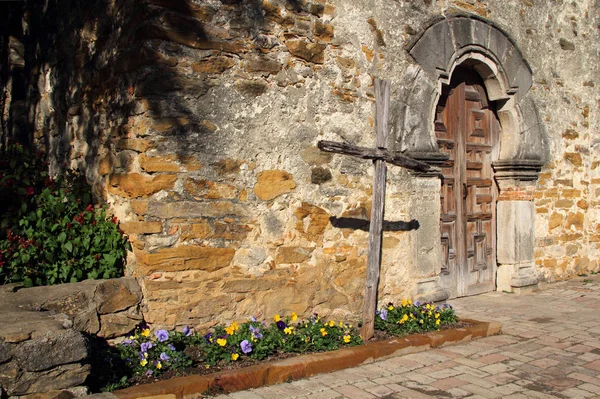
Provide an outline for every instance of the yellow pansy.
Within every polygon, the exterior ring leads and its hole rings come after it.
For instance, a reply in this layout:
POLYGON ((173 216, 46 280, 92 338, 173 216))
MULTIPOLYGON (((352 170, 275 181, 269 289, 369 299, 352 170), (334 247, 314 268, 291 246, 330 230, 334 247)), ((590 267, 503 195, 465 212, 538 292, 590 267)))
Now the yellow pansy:
POLYGON ((343 322, 340 321, 339 323, 339 327, 342 328, 343 328, 343 322))
POLYGON ((389 305, 387 309, 391 311, 392 309, 393 311, 394 307, 393 305, 389 305))
POLYGON ((231 356, 231 358, 234 362, 235 361, 239 358, 239 354, 235 353, 234 352, 231 356))
POLYGON ((408 301, 408 305, 412 305, 412 300, 409 299, 408 301))
POLYGON ((403 324, 404 323, 408 320, 408 317, 405 313, 401 319, 400 318, 399 324, 403 324))
POLYGON ((437 320, 440 316, 440 314, 439 313, 435 313, 435 317, 437 320))
POLYGON ((335 326, 335 322, 332 320, 328 322, 329 326, 329 327, 333 327, 335 326))
POLYGON ((281 319, 280 315, 278 314, 277 313, 274 317, 274 321, 277 322, 279 322, 281 319))
POLYGON ((405 299, 402 299, 401 303, 402 307, 406 307, 408 303, 409 302, 405 299))
POLYGON ((225 346, 227 344, 227 340, 222 338, 218 338, 220 339, 217 339, 217 344, 221 346, 225 346))
POLYGON ((439 325, 440 324, 440 320, 438 318, 436 321, 436 325, 439 325))
POLYGON ((161 369, 162 367, 162 366, 161 362, 157 362, 156 367, 157 369, 161 369))
POLYGON ((345 343, 349 343, 351 341, 351 337, 348 335, 344 335, 343 339, 345 343))
POLYGON ((148 337, 150 334, 150 330, 148 329, 144 329, 141 331, 141 335, 145 337, 148 337))
POLYGON ((291 321, 294 322, 297 320, 298 316, 294 311, 291 315, 291 321))
POLYGON ((327 335, 328 334, 326 330, 324 329, 326 328, 321 328, 320 331, 323 337, 327 335))
POLYGON ((289 335, 293 333, 292 332, 293 327, 287 327, 283 330, 284 332, 284 333, 289 335))
POLYGON ((140 361, 140 365, 143 367, 145 367, 147 364, 148 363, 146 359, 144 359, 140 361))

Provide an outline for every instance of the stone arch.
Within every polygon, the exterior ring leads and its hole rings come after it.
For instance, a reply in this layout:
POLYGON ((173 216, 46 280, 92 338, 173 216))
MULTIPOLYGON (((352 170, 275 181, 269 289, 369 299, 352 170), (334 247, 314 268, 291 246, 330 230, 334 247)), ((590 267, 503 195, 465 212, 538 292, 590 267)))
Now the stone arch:
POLYGON ((438 151, 432 129, 435 109, 443 84, 448 84, 452 72, 457 65, 469 65, 482 77, 490 98, 499 104, 498 114, 502 125, 502 146, 500 159, 542 164, 547 154, 545 135, 534 103, 528 94, 533 82, 531 68, 515 44, 505 32, 490 22, 473 15, 456 14, 434 20, 405 48, 417 64, 410 67, 402 82, 407 91, 406 96, 402 101, 399 117, 396 123, 396 148, 421 159, 435 158, 438 151))
MULTIPOLYGON (((459 65, 468 66, 482 77, 490 99, 496 101, 497 111, 501 126, 499 159, 494 163, 495 177, 500 190, 497 209, 499 223, 497 232, 498 290, 515 290, 537 284, 533 253, 533 185, 548 154, 548 140, 530 92, 533 81, 531 68, 509 35, 493 23, 475 15, 453 14, 435 19, 405 48, 416 63, 409 68, 399 84, 403 91, 397 98, 394 126, 395 149, 435 165, 444 162, 447 156, 439 151, 434 132, 435 110, 444 84, 449 84, 453 70, 459 65)), ((440 300, 448 296, 431 276, 438 268, 439 250, 431 246, 431 233, 440 223, 430 216, 431 225, 415 238, 415 260, 423 276, 427 270, 430 276, 418 282, 414 296, 426 300, 440 300)), ((432 188, 431 176, 421 176, 418 186, 432 188)), ((418 215, 423 205, 422 201, 414 210, 418 215)))

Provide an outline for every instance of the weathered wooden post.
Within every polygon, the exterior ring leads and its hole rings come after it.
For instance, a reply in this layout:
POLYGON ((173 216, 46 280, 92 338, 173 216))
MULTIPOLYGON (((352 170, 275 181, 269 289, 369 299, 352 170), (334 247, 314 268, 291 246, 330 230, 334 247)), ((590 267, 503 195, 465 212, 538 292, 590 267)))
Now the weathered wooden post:
POLYGON ((374 333, 374 325, 381 260, 381 248, 386 187, 387 162, 413 170, 427 171, 432 168, 427 164, 408 157, 396 152, 387 151, 390 82, 377 79, 375 83, 376 103, 376 144, 374 149, 327 141, 319 141, 318 146, 322 151, 350 155, 373 160, 374 168, 371 220, 370 220, 366 284, 362 319, 363 321, 361 335, 364 340, 370 339, 374 333))

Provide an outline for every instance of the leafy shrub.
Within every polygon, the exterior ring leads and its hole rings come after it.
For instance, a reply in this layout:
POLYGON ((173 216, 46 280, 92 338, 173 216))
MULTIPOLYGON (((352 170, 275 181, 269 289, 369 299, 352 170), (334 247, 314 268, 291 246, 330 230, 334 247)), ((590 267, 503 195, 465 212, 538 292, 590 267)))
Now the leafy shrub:
POLYGON ((404 335, 439 330, 442 325, 452 324, 457 322, 457 318, 451 306, 446 304, 440 307, 430 303, 412 303, 412 301, 403 299, 400 306, 395 306, 391 302, 384 308, 377 311, 377 315, 375 319, 375 329, 385 331, 393 335, 404 335))
POLYGON ((28 286, 54 284, 100 278, 109 278, 122 276, 128 241, 118 229, 116 218, 109 218, 104 208, 94 208, 89 188, 80 176, 71 173, 55 179, 48 178, 46 165, 41 154, 35 155, 22 147, 13 145, 6 150, 0 163, 0 200, 4 204, 0 211, 0 224, 2 228, 0 235, 0 284, 18 282, 28 286))

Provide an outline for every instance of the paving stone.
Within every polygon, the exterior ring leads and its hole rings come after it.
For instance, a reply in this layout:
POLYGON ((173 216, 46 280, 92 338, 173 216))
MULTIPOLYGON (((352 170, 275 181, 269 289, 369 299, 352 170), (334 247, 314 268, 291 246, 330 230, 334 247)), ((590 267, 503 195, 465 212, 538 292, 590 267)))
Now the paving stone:
POLYGON ((522 389, 524 388, 516 384, 510 383, 512 384, 501 385, 490 389, 493 390, 491 391, 497 392, 505 396, 524 390, 522 389))
POLYGON ((595 384, 587 383, 576 386, 578 389, 582 389, 593 393, 597 395, 600 394, 600 386, 595 384))
POLYGON ((265 399, 264 397, 257 394, 251 391, 241 391, 239 392, 235 392, 230 394, 229 396, 234 399, 265 399))
POLYGON ((394 390, 390 388, 385 386, 380 385, 370 388, 365 388, 366 391, 376 396, 377 397, 383 397, 387 395, 391 394, 395 392, 394 390))
POLYGON ((447 390, 469 384, 468 383, 468 382, 457 378, 449 377, 451 378, 447 378, 441 379, 430 384, 432 386, 438 388, 442 390, 447 390))
POLYGON ((531 362, 529 362, 529 364, 544 369, 555 366, 560 363, 559 361, 551 359, 546 358, 542 358, 531 362))
POLYGON ((423 384, 429 384, 436 381, 436 379, 430 377, 420 373, 416 372, 411 372, 406 375, 407 379, 423 384))
POLYGON ((483 356, 476 359, 478 361, 485 364, 492 364, 501 362, 508 359, 508 357, 498 354, 488 354, 490 355, 483 356))
POLYGON ((352 385, 347 385, 339 387, 334 390, 345 396, 349 399, 365 399, 376 398, 376 396, 372 394, 358 388, 352 385))
POLYGON ((497 363, 498 364, 494 364, 486 366, 481 368, 481 370, 491 374, 493 375, 510 371, 514 370, 514 368, 506 365, 505 364, 497 363))
POLYGON ((468 384, 461 387, 461 389, 465 390, 474 394, 476 394, 482 396, 482 397, 492 399, 497 398, 501 398, 502 394, 492 391, 489 389, 480 387, 480 386, 472 384, 468 384))
POLYGON ((568 388, 570 389, 563 390, 560 394, 564 397, 575 399, 592 398, 590 397, 596 396, 596 394, 583 390, 575 388, 568 388))
POLYGON ((328 389, 312 394, 309 397, 312 399, 337 399, 341 398, 340 393, 332 389, 328 389))
POLYGON ((409 389, 407 389, 397 394, 394 398, 411 399, 429 399, 434 398, 436 397, 432 396, 416 391, 409 389))
POLYGON ((600 385, 600 379, 589 375, 577 372, 569 374, 568 373, 567 377, 573 378, 581 381, 593 384, 600 385))
POLYGON ((579 385, 580 383, 579 381, 571 378, 565 377, 561 378, 554 378, 546 382, 546 384, 551 386, 559 390, 564 390, 579 385))
POLYGON ((488 381, 495 383, 499 385, 503 385, 519 379, 519 378, 509 373, 498 373, 500 374, 495 374, 485 378, 488 381))
POLYGON ((484 388, 491 388, 497 385, 496 383, 488 381, 488 380, 474 376, 470 374, 463 374, 456 377, 457 378, 472 384, 477 385, 484 388))
POLYGON ((399 392, 407 389, 403 386, 399 384, 394 383, 392 384, 386 384, 386 387, 394 391, 395 392, 399 392))
POLYGON ((458 366, 454 368, 454 369, 463 373, 469 374, 480 378, 488 376, 490 374, 472 367, 466 366, 462 365, 464 366, 458 366))

